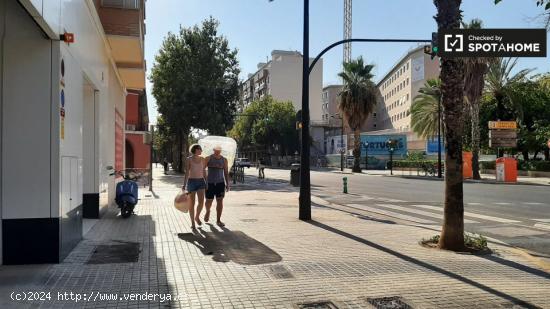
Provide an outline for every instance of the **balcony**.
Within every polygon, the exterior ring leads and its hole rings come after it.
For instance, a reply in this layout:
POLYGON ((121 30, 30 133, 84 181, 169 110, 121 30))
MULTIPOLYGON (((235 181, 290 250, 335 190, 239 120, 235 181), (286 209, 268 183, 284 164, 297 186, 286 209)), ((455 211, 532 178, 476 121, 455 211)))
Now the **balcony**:
POLYGON ((145 89, 145 74, 146 68, 144 58, 145 15, 144 4, 144 0, 95 0, 96 7, 112 51, 112 55, 116 63, 123 82, 128 89, 145 89))

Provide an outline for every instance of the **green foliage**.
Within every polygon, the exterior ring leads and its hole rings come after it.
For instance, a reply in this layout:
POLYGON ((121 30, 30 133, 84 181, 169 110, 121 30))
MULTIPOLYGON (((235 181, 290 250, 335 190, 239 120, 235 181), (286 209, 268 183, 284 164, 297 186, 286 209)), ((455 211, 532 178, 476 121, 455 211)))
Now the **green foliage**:
POLYGON ((415 168, 425 170, 429 169, 430 167, 437 166, 438 163, 437 160, 396 160, 398 161, 393 161, 393 167, 396 168, 415 168))
POLYGON ((407 154, 407 158, 405 158, 409 161, 421 161, 425 159, 425 155, 424 152, 420 151, 412 151, 407 154))
POLYGON ((438 116, 438 106, 441 99, 441 81, 438 79, 428 79, 423 87, 419 89, 419 94, 413 99, 413 103, 411 107, 411 126, 413 131, 423 138, 429 138, 437 134, 438 116))
POLYGON ((365 65, 362 56, 357 59, 343 64, 344 70, 338 74, 344 80, 344 85, 340 95, 341 100, 339 108, 352 130, 359 128, 370 113, 372 113, 377 101, 377 89, 372 79, 375 76, 371 73, 375 65, 365 65))
POLYGON ((487 250, 488 250, 487 241, 487 239, 483 236, 478 234, 472 233, 473 234, 468 233, 464 233, 464 242, 466 247, 469 248, 480 251, 487 250))
POLYGON ((231 50, 227 40, 222 36, 218 35, 218 22, 211 18, 204 21, 201 25, 188 28, 181 28, 177 34, 169 33, 164 40, 161 48, 156 56, 150 79, 153 84, 152 92, 157 102, 158 110, 173 132, 188 133, 191 128, 207 130, 213 134, 224 134, 231 124, 238 95, 238 77, 239 71, 236 50, 231 50))
POLYGON ((270 148, 275 145, 281 154, 292 154, 297 148, 298 134, 295 128, 295 111, 292 102, 279 102, 275 100, 270 96, 267 96, 262 99, 254 101, 247 107, 239 117, 232 128, 227 134, 236 139, 241 149, 253 146, 265 149, 270 148))
MULTIPOLYGON (((518 160, 518 169, 525 171, 531 171, 550 172, 550 161, 532 160, 530 161, 518 160)), ((496 161, 484 161, 480 163, 481 168, 483 169, 496 170, 496 161)))

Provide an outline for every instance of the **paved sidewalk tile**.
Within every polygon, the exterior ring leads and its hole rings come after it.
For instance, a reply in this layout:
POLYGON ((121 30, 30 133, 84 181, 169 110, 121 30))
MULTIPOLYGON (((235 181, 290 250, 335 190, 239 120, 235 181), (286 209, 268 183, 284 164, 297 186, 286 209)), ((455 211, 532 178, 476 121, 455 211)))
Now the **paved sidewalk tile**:
MULTIPOLYGON (((308 223, 297 220, 297 192, 286 184, 272 182, 260 183, 247 177, 246 185, 237 185, 227 196, 224 214, 225 228, 206 224, 193 235, 190 228, 189 217, 173 208, 172 202, 182 179, 176 175, 157 176, 154 193, 143 191, 137 214, 128 219, 118 217, 116 209, 111 209, 105 217, 98 221, 63 263, 49 266, 27 282, 19 282, 12 289, 51 292, 52 299, 48 301, 7 302, 9 295, 0 296, 12 308, 297 308, 297 304, 312 302, 330 301, 338 308, 372 308, 373 299, 396 296, 414 308, 550 308, 550 276, 521 256, 515 255, 504 246, 496 246, 497 255, 477 256, 427 249, 418 245, 419 239, 431 236, 435 232, 418 227, 356 217, 328 207, 318 206, 312 208, 314 221, 308 223), (111 253, 118 258, 131 258, 133 244, 137 244, 139 251, 137 262, 101 263, 111 253), (58 293, 72 292, 92 300, 71 301, 58 299, 58 293), (130 293, 136 293, 135 297, 145 297, 146 293, 158 294, 156 300, 124 300, 130 293), (159 298, 169 296, 173 299, 162 302, 159 298), (96 256, 95 263, 89 263, 91 256, 96 256), (107 297, 118 297, 110 300, 102 300, 107 297)), ((0 267, 0 280, 9 271, 23 269, 28 266, 0 267)))

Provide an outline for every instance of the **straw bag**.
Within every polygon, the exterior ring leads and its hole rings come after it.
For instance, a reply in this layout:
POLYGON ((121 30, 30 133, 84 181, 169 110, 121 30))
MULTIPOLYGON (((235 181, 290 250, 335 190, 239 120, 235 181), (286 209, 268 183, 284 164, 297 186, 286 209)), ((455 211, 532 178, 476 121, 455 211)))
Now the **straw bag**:
POLYGON ((179 192, 174 199, 174 207, 178 210, 182 212, 186 213, 189 211, 189 207, 190 199, 188 195, 188 192, 184 190, 180 190, 179 192))

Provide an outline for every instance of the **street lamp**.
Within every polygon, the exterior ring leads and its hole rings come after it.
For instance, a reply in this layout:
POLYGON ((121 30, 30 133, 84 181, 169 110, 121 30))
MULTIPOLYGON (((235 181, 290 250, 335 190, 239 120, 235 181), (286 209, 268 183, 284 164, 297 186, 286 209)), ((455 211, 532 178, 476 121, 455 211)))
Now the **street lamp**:
POLYGON ((368 141, 365 141, 363 144, 363 145, 365 149, 365 170, 369 169, 368 168, 368 148, 369 144, 368 141))
POLYGON ((344 167, 344 155, 347 147, 344 146, 344 120, 342 116, 336 117, 335 115, 331 115, 330 117, 336 119, 340 119, 341 121, 341 136, 340 134, 341 144, 340 142, 341 148, 340 152, 341 156, 341 170, 343 173, 344 167))
POLYGON ((393 175, 393 154, 395 150, 395 148, 396 140, 389 139, 388 141, 387 139, 386 145, 389 151, 390 157, 390 174, 393 175))

